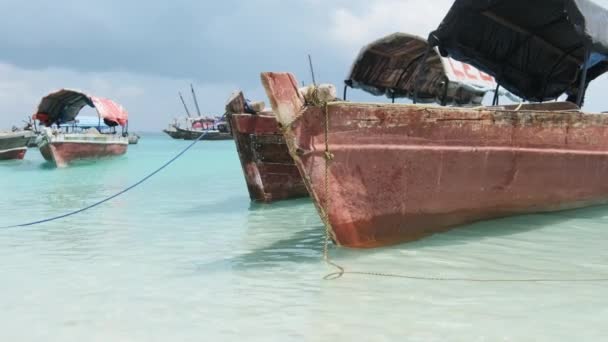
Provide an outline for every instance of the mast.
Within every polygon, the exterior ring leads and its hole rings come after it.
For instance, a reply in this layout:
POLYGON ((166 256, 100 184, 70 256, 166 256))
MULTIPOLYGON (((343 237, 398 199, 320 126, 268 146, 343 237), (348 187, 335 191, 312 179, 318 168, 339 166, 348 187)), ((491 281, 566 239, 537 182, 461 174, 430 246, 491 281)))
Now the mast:
POLYGON ((182 92, 179 92, 179 96, 186 112, 188 117, 191 117, 189 110, 185 102, 181 93, 182 92))
POLYGON ((200 116, 201 118, 201 114, 197 99, 195 92, 193 88, 193 86, 191 83, 191 90, 194 101, 199 118, 200 116))
POLYGON ((309 65, 312 78, 313 84, 315 86, 316 86, 316 82, 314 70, 311 56, 312 55, 308 54, 309 65))

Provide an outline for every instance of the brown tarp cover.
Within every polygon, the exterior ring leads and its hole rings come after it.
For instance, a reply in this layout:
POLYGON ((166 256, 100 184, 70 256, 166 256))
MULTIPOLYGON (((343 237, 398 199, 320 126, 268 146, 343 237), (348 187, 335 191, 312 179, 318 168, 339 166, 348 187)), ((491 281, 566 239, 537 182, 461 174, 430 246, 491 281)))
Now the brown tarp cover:
POLYGON ((416 82, 418 86, 417 101, 422 102, 432 102, 461 105, 479 104, 487 91, 495 90, 495 81, 491 76, 481 73, 473 67, 441 57, 435 49, 431 50, 425 61, 421 77, 418 77, 420 62, 429 46, 426 40, 419 37, 403 33, 395 33, 373 42, 362 49, 351 69, 350 74, 345 82, 350 87, 363 90, 377 96, 384 95, 390 98, 413 98, 416 82))
POLYGON ((587 50, 590 54, 587 82, 604 73, 608 68, 605 56, 608 55, 608 12, 603 8, 588 0, 456 0, 437 30, 430 37, 439 47, 441 54, 471 64, 495 77, 499 84, 516 95, 531 101, 543 101, 556 98, 565 92, 569 94, 577 93, 587 50))
POLYGON ((34 119, 38 119, 46 125, 50 125, 55 123, 60 124, 74 121, 84 106, 89 106, 95 108, 98 114, 108 126, 115 126, 117 125, 126 126, 128 119, 128 113, 122 106, 111 100, 86 94, 80 91, 67 89, 60 89, 43 97, 37 109, 37 113, 34 115, 34 119))

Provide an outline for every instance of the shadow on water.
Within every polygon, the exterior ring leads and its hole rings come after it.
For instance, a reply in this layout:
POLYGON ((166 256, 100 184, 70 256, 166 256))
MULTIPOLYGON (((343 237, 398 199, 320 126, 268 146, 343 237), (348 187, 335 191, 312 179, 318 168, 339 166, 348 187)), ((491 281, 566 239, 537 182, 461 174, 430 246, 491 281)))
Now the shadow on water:
POLYGON ((38 165, 38 168, 44 170, 48 170, 55 169, 57 168, 55 164, 49 161, 45 161, 47 160, 44 161, 38 165))
MULTIPOLYGON (((121 155, 117 156, 108 156, 95 158, 91 158, 79 159, 71 161, 67 167, 68 168, 72 169, 89 168, 93 166, 100 167, 108 166, 105 168, 109 168, 116 167, 116 165, 121 165, 127 159, 127 155, 121 155)), ((53 162, 43 159, 38 165, 39 169, 49 170, 50 169, 61 169, 56 166, 53 162)))
POLYGON ((256 211, 273 210, 279 210, 292 208, 296 206, 300 206, 306 204, 312 204, 311 198, 300 198, 294 199, 286 200, 274 203, 263 203, 251 201, 249 207, 250 212, 256 211))
POLYGON ((288 238, 274 241, 268 245, 253 249, 245 253, 232 258, 226 261, 235 269, 239 269, 261 267, 272 267, 282 265, 286 263, 295 263, 299 264, 308 263, 318 263, 321 259, 323 247, 323 227, 312 227, 308 229, 297 231, 288 238))
MULTIPOLYGON (((208 264, 201 267, 230 267, 236 269, 277 267, 286 263, 322 263, 324 239, 324 228, 320 221, 311 222, 311 218, 318 219, 317 213, 309 199, 299 199, 272 204, 251 204, 249 210, 247 239, 258 240, 266 238, 269 243, 256 244, 252 242, 253 247, 242 254, 220 261, 218 265, 208 264), (279 230, 290 230, 290 237, 275 239, 281 235, 279 230), (276 220, 284 222, 279 225, 276 220)), ((363 257, 388 252, 421 250, 431 248, 471 244, 485 239, 510 236, 541 229, 572 219, 600 219, 608 216, 608 205, 549 213, 530 214, 485 221, 463 226, 416 241, 382 248, 368 249, 353 249, 331 246, 331 253, 333 257, 352 260, 363 257)))
POLYGON ((603 205, 579 209, 567 210, 557 212, 545 213, 539 213, 514 216, 493 220, 483 221, 460 227, 452 231, 435 235, 444 238, 426 239, 421 240, 417 243, 420 247, 427 246, 464 244, 482 239, 508 236, 547 228, 570 219, 597 219, 608 215, 608 206, 603 205))
POLYGON ((199 266, 206 270, 218 268, 223 270, 227 267, 234 269, 261 268, 270 268, 291 263, 301 264, 306 263, 317 263, 321 261, 324 240, 324 228, 320 223, 314 207, 309 199, 304 198, 279 202, 272 204, 265 204, 251 203, 247 220, 247 229, 245 237, 243 252, 221 261, 199 266))
MULTIPOLYGON (((549 228, 554 225, 573 219, 579 219, 597 220, 608 216, 608 205, 602 205, 578 209, 566 210, 556 212, 521 215, 491 220, 482 221, 457 227, 449 231, 432 235, 416 241, 380 248, 362 250, 343 248, 334 248, 332 252, 336 256, 343 258, 352 258, 392 251, 413 251, 441 247, 460 246, 475 243, 487 239, 514 236, 520 234, 549 228)), ((548 230, 546 234, 552 234, 548 230)))
MULTIPOLYGON (((234 195, 216 200, 215 196, 213 201, 206 202, 202 204, 198 204, 193 206, 184 207, 183 209, 169 211, 165 214, 177 217, 182 217, 185 215, 198 215, 205 216, 205 213, 213 213, 214 215, 221 214, 232 214, 236 211, 245 209, 247 205, 247 200, 241 195, 234 195)), ((200 195, 204 197, 208 195, 200 195)))

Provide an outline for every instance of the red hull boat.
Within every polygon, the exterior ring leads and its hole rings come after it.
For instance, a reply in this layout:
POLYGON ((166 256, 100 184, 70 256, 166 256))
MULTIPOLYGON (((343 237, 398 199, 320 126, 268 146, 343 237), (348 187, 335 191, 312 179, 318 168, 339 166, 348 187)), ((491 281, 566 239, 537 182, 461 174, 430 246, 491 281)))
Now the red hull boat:
POLYGON ((233 96, 226 107, 240 160, 251 200, 265 203, 308 196, 308 192, 301 176, 290 154, 284 139, 280 131, 276 117, 272 112, 261 112, 254 114, 246 114, 244 106, 245 100, 241 92, 233 96))
POLYGON ((27 145, 29 141, 34 135, 31 131, 19 131, 17 132, 4 133, 0 132, 0 160, 6 160, 23 159, 27 151, 27 145))
POLYGON ((47 127, 43 129, 38 144, 41 153, 46 160, 52 162, 58 167, 66 167, 71 161, 79 159, 94 159, 125 154, 129 143, 128 132, 124 129, 128 124, 128 113, 122 106, 111 100, 94 96, 78 91, 66 89, 62 89, 43 97, 33 118, 39 121, 47 127), (76 118, 83 107, 87 105, 96 109, 98 117, 87 123, 86 117, 80 122, 76 118), (115 126, 123 126, 122 134, 115 132, 115 126), (99 131, 106 129, 105 134, 99 131), (49 127, 54 125, 54 129, 49 127))
MULTIPOLYGON (((374 49, 362 62, 379 61, 375 67, 354 68, 352 74, 374 84, 363 85, 356 79, 350 85, 394 97, 405 96, 415 100, 437 98, 435 89, 445 89, 439 98, 443 104, 450 96, 450 77, 436 77, 433 59, 451 57, 477 68, 516 96, 537 104, 465 108, 412 105, 389 105, 339 102, 331 87, 321 87, 305 93, 299 91, 296 79, 288 73, 262 73, 262 82, 281 126, 290 152, 302 174, 313 199, 335 242, 346 247, 369 248, 410 241, 466 223, 517 214, 554 211, 608 203, 608 115, 586 114, 579 109, 590 81, 608 70, 608 31, 604 22, 608 12, 589 0, 539 1, 455 0, 444 21, 429 37, 428 44, 411 63, 401 64, 401 53, 392 61, 374 49), (541 102, 555 99, 565 93, 569 102, 541 102), (521 16, 521 8, 526 8, 528 15, 521 16)), ((391 41, 386 51, 415 50, 391 41)), ((456 96, 456 102, 469 97, 456 96)), ((470 74, 467 66, 463 74, 470 74)))
POLYGON ((27 151, 27 148, 18 148, 20 149, 16 149, 6 150, 0 151, 0 160, 20 160, 24 158, 27 151))
POLYGON ((304 99, 297 90, 298 83, 292 75, 281 73, 264 73, 262 78, 273 107, 286 127, 285 135, 291 154, 304 178, 320 213, 330 226, 334 241, 342 246, 362 248, 378 247, 413 240, 466 223, 517 214, 560 210, 604 203, 608 201, 608 185, 605 180, 608 169, 608 118, 603 115, 583 115, 573 104, 557 103, 524 106, 518 110, 513 107, 474 109, 464 109, 411 105, 387 105, 335 102, 322 106, 305 105, 304 99), (332 159, 326 160, 326 143, 332 159), (329 124, 325 134, 326 114, 329 124), (328 183, 324 180, 327 169, 328 183))
POLYGON ((81 134, 62 134, 58 136, 43 134, 39 147, 41 153, 46 160, 54 163, 59 167, 66 167, 71 161, 82 159, 96 159, 113 156, 121 155, 126 153, 128 145, 128 139, 120 136, 112 136, 81 134))

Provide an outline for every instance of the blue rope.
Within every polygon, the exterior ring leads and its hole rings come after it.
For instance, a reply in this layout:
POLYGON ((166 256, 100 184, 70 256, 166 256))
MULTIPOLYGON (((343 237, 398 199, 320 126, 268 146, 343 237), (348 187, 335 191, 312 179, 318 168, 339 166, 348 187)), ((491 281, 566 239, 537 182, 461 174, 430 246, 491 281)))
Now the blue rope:
POLYGON ((64 214, 41 220, 20 224, 0 227, 0 229, 8 229, 13 228, 26 227, 40 224, 57 220, 78 214, 98 206, 119 196, 127 192, 140 185, 159 172, 171 164, 191 148, 207 134, 207 132, 205 132, 182 151, 157 169, 146 176, 142 179, 128 187, 117 193, 83 208, 64 214))

